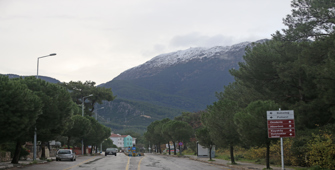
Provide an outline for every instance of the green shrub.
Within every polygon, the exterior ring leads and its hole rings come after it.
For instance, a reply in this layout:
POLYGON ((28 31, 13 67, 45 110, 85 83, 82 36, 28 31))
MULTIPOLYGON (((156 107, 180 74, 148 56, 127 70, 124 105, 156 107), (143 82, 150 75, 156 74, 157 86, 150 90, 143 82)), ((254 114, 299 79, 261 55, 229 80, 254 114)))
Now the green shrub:
POLYGON ((314 135, 313 133, 313 140, 309 141, 308 144, 308 148, 309 150, 307 154, 308 158, 308 164, 311 166, 319 166, 322 168, 331 169, 335 169, 335 145, 332 138, 333 138, 331 134, 323 133, 324 134, 314 135))

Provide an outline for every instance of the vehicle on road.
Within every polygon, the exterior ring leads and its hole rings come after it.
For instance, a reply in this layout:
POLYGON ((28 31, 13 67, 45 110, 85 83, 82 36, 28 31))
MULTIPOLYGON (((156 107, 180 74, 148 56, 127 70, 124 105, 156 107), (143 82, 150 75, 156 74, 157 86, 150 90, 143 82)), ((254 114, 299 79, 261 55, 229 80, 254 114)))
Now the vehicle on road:
POLYGON ((117 153, 118 149, 116 148, 107 148, 105 152, 105 156, 109 155, 113 155, 117 156, 117 153))
POLYGON ((70 149, 59 149, 56 154, 56 161, 67 160, 76 161, 76 156, 75 152, 74 152, 70 149))

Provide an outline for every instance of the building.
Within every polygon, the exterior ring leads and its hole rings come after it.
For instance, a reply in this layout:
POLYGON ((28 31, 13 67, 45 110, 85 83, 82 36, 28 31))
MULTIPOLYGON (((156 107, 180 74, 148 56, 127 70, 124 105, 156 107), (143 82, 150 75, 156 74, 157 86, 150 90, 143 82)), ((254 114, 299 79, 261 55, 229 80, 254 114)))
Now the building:
POLYGON ((134 144, 136 144, 136 138, 132 138, 130 135, 126 135, 114 134, 112 133, 110 137, 110 138, 113 142, 113 144, 117 146, 117 147, 122 149, 129 148, 133 147, 134 144))
POLYGON ((129 148, 133 147, 133 141, 132 143, 133 140, 131 136, 129 135, 122 135, 123 138, 124 136, 124 148, 129 148))
POLYGON ((123 140, 124 136, 123 138, 120 134, 114 134, 112 133, 110 137, 110 138, 113 142, 113 144, 117 146, 119 148, 123 148, 124 144, 124 138, 123 140))

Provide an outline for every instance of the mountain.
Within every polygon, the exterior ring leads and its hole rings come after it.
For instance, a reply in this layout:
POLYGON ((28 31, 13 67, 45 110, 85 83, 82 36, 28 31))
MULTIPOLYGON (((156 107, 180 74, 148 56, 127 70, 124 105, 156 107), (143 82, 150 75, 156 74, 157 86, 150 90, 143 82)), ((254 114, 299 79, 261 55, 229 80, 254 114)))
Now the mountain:
MULTIPOLYGON (((179 115, 183 112, 193 112, 205 110, 207 106, 216 101, 215 93, 223 91, 225 86, 234 81, 234 79, 229 73, 229 69, 238 68, 238 62, 243 62, 243 56, 245 52, 245 48, 252 44, 249 42, 245 42, 234 45, 224 47, 218 46, 209 48, 199 47, 158 55, 145 63, 125 71, 111 81, 100 85, 107 88, 112 88, 113 94, 118 96, 113 102, 107 102, 97 107, 104 107, 104 109, 99 110, 98 113, 105 122, 106 125, 111 127, 115 131, 119 131, 123 129, 130 129, 140 132, 145 130, 147 125, 155 120, 159 120, 166 117, 172 118, 179 115)), ((260 40, 255 43, 261 43, 267 40, 260 40)))
MULTIPOLYGON (((54 78, 49 77, 45 76, 39 76, 39 78, 48 82, 53 83, 60 83, 60 81, 54 78)), ((9 78, 13 78, 26 77, 31 77, 29 76, 22 76, 14 74, 2 74, 8 76, 9 78)), ((35 76, 34 74, 33 76, 35 76)))

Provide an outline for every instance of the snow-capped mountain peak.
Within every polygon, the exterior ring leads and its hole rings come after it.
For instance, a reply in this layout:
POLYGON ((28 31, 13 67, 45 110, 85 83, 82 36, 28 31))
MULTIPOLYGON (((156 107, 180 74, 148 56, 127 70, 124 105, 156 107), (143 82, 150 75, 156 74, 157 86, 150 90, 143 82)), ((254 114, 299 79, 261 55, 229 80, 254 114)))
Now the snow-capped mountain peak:
MULTIPOLYGON (((163 54, 157 56, 146 62, 145 63, 127 70, 122 73, 114 79, 126 79, 153 76, 157 74, 161 71, 171 66, 179 64, 186 64, 191 61, 198 60, 195 62, 202 61, 207 62, 211 60, 213 61, 218 59, 227 63, 234 63, 242 61, 242 57, 244 50, 247 46, 251 46, 253 44, 250 42, 244 42, 230 46, 216 46, 208 48, 204 47, 196 47, 163 54)), ((264 39, 263 40, 259 40, 254 43, 263 43, 268 40, 264 39)))
MULTIPOLYGON (((189 61, 193 59, 201 59, 207 57, 212 57, 218 55, 217 53, 223 54, 224 52, 238 50, 245 47, 251 43, 249 42, 243 42, 238 44, 230 46, 217 46, 208 48, 204 47, 200 47, 190 48, 185 50, 181 50, 173 52, 162 54, 157 56, 143 64, 137 67, 145 66, 149 68, 156 67, 169 66, 178 63, 186 62, 189 61)), ((230 59, 227 57, 223 59, 230 59)))

